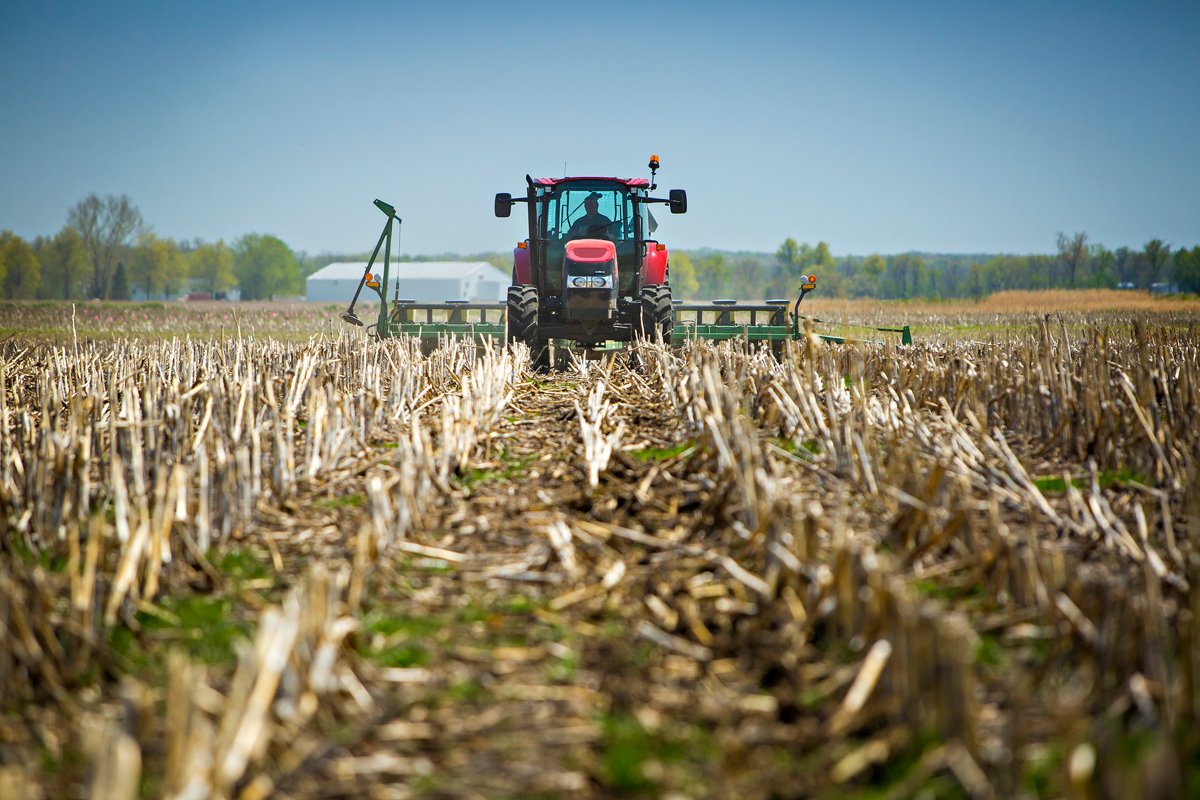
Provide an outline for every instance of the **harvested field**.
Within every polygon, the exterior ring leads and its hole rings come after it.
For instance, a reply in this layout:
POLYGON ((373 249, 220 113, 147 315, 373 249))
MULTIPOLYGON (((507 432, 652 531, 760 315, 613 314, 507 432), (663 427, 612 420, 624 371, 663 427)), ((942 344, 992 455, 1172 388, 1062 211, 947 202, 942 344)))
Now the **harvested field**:
POLYGON ((329 329, 307 309, 252 330, 197 317, 191 339, 157 328, 116 337, 63 327, 54 335, 13 334, 0 344, 0 797, 915 797, 1200 797, 1200 445, 1200 326, 1194 312, 1173 310, 923 316, 943 333, 908 347, 790 342, 782 360, 732 344, 640 349, 637 370, 620 357, 541 375, 528 370, 528 355, 451 342, 425 356, 415 340, 376 343, 329 329))

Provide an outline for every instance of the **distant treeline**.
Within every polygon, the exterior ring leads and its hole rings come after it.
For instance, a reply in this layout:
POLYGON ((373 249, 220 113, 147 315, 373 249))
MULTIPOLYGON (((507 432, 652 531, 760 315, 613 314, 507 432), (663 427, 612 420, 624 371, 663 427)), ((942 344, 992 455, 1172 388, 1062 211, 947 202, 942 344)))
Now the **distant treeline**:
MULTIPOLYGON (((1175 248, 1159 239, 1151 239, 1140 249, 1089 244, 1087 233, 1058 234, 1055 252, 1035 255, 951 254, 913 253, 834 257, 825 241, 813 246, 786 239, 774 253, 673 250, 670 255, 670 281, 677 299, 757 299, 794 296, 804 275, 816 274, 822 296, 897 298, 977 298, 1000 290, 1066 288, 1153 288, 1200 294, 1200 246, 1175 248)), ((193 291, 218 297, 236 288, 244 300, 256 300, 303 294, 303 278, 332 261, 366 261, 368 254, 296 253, 276 236, 246 233, 233 242, 177 241, 155 235, 127 195, 99 197, 93 193, 73 206, 60 233, 28 242, 8 231, 0 233, 0 287, 5 298, 116 299, 170 297, 193 291)), ((482 260, 508 271, 511 255, 493 252, 474 255, 402 256, 400 260, 482 260)))
POLYGON ((733 253, 702 250, 670 252, 670 280, 677 297, 745 299, 794 296, 803 275, 816 274, 821 295, 889 299, 914 298, 978 298, 998 291, 1073 288, 1131 288, 1200 293, 1200 246, 1176 249, 1158 239, 1151 239, 1139 250, 1091 245, 1085 232, 1072 235, 1059 234, 1054 253, 1029 255, 907 253, 885 256, 879 255, 834 257, 825 241, 812 246, 788 239, 773 253, 733 253))
MULTIPOLYGON (((275 235, 248 233, 233 241, 174 240, 156 235, 127 195, 99 197, 93 193, 69 209, 65 226, 54 236, 36 238, 29 242, 8 231, 0 232, 0 294, 10 299, 104 299, 108 300, 168 298, 194 292, 222 298, 235 289, 242 300, 265 300, 304 294, 304 277, 334 261, 367 261, 369 254, 309 254, 293 250, 275 235)), ((512 260, 502 254, 486 253, 468 258, 492 262, 507 270, 512 260)), ((403 257, 399 260, 462 260, 459 255, 403 257)))
POLYGON ((242 299, 267 299, 304 292, 299 257, 277 237, 263 234, 245 234, 233 242, 177 241, 155 235, 127 195, 102 197, 92 194, 77 203, 68 213, 66 224, 56 235, 27 241, 8 231, 0 233, 0 279, 5 297, 28 299, 98 299, 163 298, 196 291, 218 297, 237 287, 242 299))

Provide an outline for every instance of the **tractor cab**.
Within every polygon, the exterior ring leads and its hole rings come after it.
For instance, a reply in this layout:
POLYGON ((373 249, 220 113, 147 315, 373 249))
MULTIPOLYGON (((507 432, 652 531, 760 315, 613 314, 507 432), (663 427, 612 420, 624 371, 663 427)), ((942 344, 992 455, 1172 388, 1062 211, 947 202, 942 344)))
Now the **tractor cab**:
POLYGON ((568 245, 585 240, 597 242, 593 247, 611 247, 615 260, 615 285, 621 295, 630 296, 634 293, 635 278, 642 265, 645 249, 636 247, 640 239, 644 242, 643 221, 635 210, 634 193, 626 183, 586 180, 559 184, 542 191, 539 198, 540 213, 537 225, 539 236, 545 241, 544 254, 547 290, 552 294, 560 294, 564 288, 570 288, 570 282, 563 282, 571 270, 572 261, 568 253, 568 245))

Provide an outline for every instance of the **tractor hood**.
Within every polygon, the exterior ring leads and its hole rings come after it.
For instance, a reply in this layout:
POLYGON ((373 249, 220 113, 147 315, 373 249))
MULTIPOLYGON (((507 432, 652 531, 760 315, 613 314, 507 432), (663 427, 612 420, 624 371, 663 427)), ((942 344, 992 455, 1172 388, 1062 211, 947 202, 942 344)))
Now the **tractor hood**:
POLYGON ((596 239, 579 239, 566 243, 565 261, 578 265, 593 266, 598 269, 605 268, 616 259, 616 244, 608 240, 596 239))

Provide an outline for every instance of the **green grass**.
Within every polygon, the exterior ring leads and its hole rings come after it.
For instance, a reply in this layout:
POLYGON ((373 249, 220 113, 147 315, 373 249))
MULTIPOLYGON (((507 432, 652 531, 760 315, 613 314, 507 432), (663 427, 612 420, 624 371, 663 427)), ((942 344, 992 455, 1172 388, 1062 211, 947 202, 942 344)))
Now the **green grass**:
POLYGON ((235 661, 235 642, 251 637, 251 622, 237 618, 232 598, 211 595, 165 596, 157 606, 166 614, 162 616, 139 611, 135 618, 142 631, 136 632, 125 626, 118 626, 111 633, 110 643, 116 653, 122 657, 137 676, 159 686, 165 678, 165 660, 163 656, 163 644, 177 648, 193 660, 212 665, 232 666, 235 661), (178 625, 172 621, 171 617, 178 618, 178 625))
POLYGON ((573 379, 557 379, 549 378, 543 379, 534 377, 531 381, 532 385, 540 389, 555 390, 574 390, 577 385, 577 381, 573 379))
POLYGON ((374 609, 363 615, 360 654, 383 666, 416 666, 426 663, 428 647, 434 640, 467 643, 482 647, 532 645, 539 641, 560 639, 560 633, 552 626, 532 619, 532 613, 536 606, 532 600, 523 596, 514 596, 492 603, 472 602, 463 607, 442 609, 425 615, 390 614, 381 609, 374 609))
POLYGON ((973 649, 973 660, 979 666, 994 670, 1004 667, 1007 663, 1002 646, 996 636, 984 634, 980 636, 973 649))
MULTIPOLYGON (((1149 486, 1154 485, 1147 477, 1132 469, 1123 468, 1119 470, 1108 470, 1100 472, 1098 476, 1098 482, 1101 489, 1133 483, 1149 486)), ((1066 484, 1062 476, 1047 475, 1034 478, 1034 485, 1044 494, 1061 494, 1066 492, 1066 484)), ((1072 478, 1071 485, 1078 489, 1082 489, 1090 487, 1091 482, 1089 477, 1072 478)))
POLYGON ((428 650, 419 644, 406 643, 391 647, 387 647, 371 651, 367 654, 371 661, 382 667, 416 667, 423 666, 429 663, 430 657, 428 650))
POLYGON ((639 796, 658 796, 660 787, 659 782, 647 776, 644 767, 647 761, 654 760, 666 765, 682 765, 692 774, 698 773, 716 757, 717 749, 710 733, 700 726, 679 722, 665 724, 661 730, 648 731, 634 715, 625 713, 612 713, 601 718, 603 767, 602 779, 607 788, 614 792, 639 796))
POLYGON ((948 600, 978 598, 984 596, 984 589, 979 583, 965 588, 945 584, 941 581, 933 579, 919 579, 912 582, 913 587, 920 595, 937 600, 948 600))
POLYGON ((431 660, 427 641, 439 633, 446 624, 445 620, 432 616, 388 615, 379 610, 372 610, 363 619, 363 630, 365 635, 361 637, 359 649, 361 655, 382 667, 413 667, 426 665, 431 660))
POLYGON ((662 448, 656 447, 648 447, 625 451, 634 459, 644 462, 653 462, 664 461, 675 457, 695 446, 695 442, 689 441, 662 448))
POLYGON ((486 621, 494 615, 494 611, 480 606, 469 606, 462 610, 459 617, 460 621, 469 624, 486 621))
POLYGON ((1183 763, 1193 765, 1193 769, 1186 770, 1185 775, 1186 788, 1184 794, 1190 797, 1200 797, 1200 769, 1194 767, 1200 764, 1200 724, 1193 720, 1182 724, 1178 733, 1178 747, 1181 754, 1183 763))
POLYGON ((513 614, 530 614, 535 610, 536 606, 532 599, 525 595, 519 594, 507 597, 500 606, 507 612, 513 614))
POLYGON ((642 769, 643 762, 656 750, 657 743, 633 715, 610 715, 602 720, 605 780, 610 789, 620 792, 649 792, 657 785, 645 776, 642 769))
POLYGON ((1036 797, 1045 797, 1054 796, 1056 788, 1061 788, 1061 774, 1064 768, 1064 753, 1059 745, 1049 744, 1043 748, 1037 757, 1028 760, 1022 765, 1021 784, 1036 797))
POLYGON ((500 465, 494 468, 468 468, 452 477, 452 482, 465 489, 471 489, 483 483, 494 481, 513 481, 524 475, 530 465, 536 461, 536 455, 517 456, 502 448, 496 459, 500 465))
POLYGON ((210 552, 209 557, 219 571, 239 583, 246 580, 257 580, 271 576, 273 571, 271 567, 269 556, 252 548, 230 548, 217 556, 210 552))
POLYGON ((355 493, 355 494, 332 498, 319 501, 317 505, 322 509, 332 511, 344 508, 352 508, 356 509, 362 507, 366 500, 364 495, 355 493))
POLYGON ((792 439, 784 437, 774 437, 771 441, 779 448, 790 454, 799 456, 803 458, 808 458, 813 455, 818 455, 822 452, 820 443, 814 439, 807 439, 798 443, 792 439))
POLYGON ((363 619, 363 630, 370 635, 380 635, 386 637, 392 637, 398 634, 406 634, 411 637, 416 638, 431 636, 441 630, 445 624, 444 620, 431 616, 414 616, 402 615, 386 616, 378 611, 371 611, 363 619))
MULTIPOLYGON (((1050 493, 1065 493, 1066 489, 1066 483, 1062 477, 1048 476, 1034 478, 1034 484, 1043 494, 1050 493)), ((1072 483, 1076 488, 1083 488, 1084 484, 1083 480, 1073 480, 1072 483)))
MULTIPOLYGON (((35 550, 31 548, 25 540, 22 534, 13 532, 9 538, 8 550, 24 565, 30 567, 39 566, 48 571, 56 573, 65 571, 68 561, 65 553, 54 554, 51 550, 43 549, 35 550)), ((1 553, 4 548, 0 548, 1 553)))
POLYGON ((445 699, 455 704, 472 703, 480 700, 487 696, 488 692, 484 686, 474 679, 466 679, 451 684, 444 692, 445 699))
POLYGON ((569 655, 555 660, 545 670, 545 676, 549 681, 561 683, 570 683, 576 676, 579 666, 579 654, 573 651, 569 655))
POLYGON ((798 700, 800 708, 808 711, 812 711, 820 708, 827 698, 827 694, 817 689, 811 688, 806 688, 802 692, 798 700))
POLYGON ((629 628, 627 624, 618 619, 610 618, 606 618, 600 626, 600 634, 601 638, 610 639, 618 639, 626 637, 629 632, 629 628))

